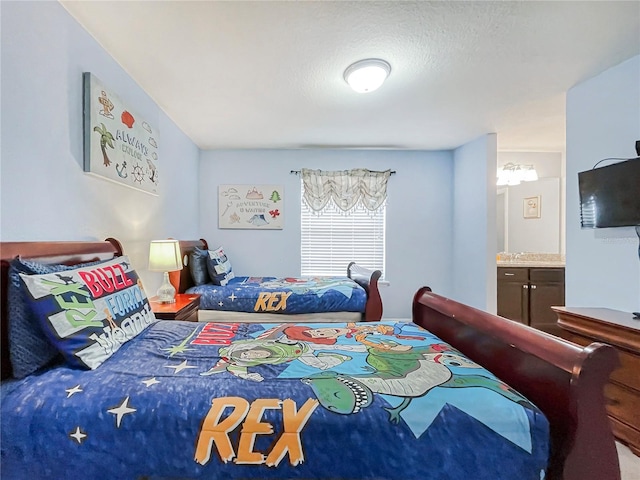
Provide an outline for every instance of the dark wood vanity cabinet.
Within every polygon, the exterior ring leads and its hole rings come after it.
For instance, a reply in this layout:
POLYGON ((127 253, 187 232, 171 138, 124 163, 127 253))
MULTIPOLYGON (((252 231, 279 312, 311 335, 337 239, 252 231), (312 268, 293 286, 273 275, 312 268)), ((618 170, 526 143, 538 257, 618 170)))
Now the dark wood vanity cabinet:
POLYGON ((528 324, 528 306, 529 300, 528 291, 529 280, 527 268, 498 267, 497 294, 497 311, 498 315, 526 324, 528 324))
POLYGON ((502 316, 550 333, 557 334, 557 318, 550 306, 563 306, 565 301, 565 291, 564 268, 532 267, 498 267, 497 296, 497 314, 502 316))

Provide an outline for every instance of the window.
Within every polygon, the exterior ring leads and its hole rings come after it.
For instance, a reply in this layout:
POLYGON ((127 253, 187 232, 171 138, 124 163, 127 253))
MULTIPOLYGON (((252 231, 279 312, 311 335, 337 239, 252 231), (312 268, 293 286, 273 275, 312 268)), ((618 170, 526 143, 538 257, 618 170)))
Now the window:
MULTIPOLYGON (((301 276, 345 276, 348 263, 354 261, 366 268, 384 271, 385 255, 386 195, 386 178, 383 200, 374 202, 372 211, 365 207, 365 201, 350 202, 352 206, 346 212, 339 208, 333 199, 317 203, 325 203, 319 210, 312 209, 308 201, 309 195, 305 195, 305 182, 303 177, 301 189, 301 276)), ((321 172, 325 174, 346 172, 321 172)), ((349 191, 353 194, 353 185, 349 191)))

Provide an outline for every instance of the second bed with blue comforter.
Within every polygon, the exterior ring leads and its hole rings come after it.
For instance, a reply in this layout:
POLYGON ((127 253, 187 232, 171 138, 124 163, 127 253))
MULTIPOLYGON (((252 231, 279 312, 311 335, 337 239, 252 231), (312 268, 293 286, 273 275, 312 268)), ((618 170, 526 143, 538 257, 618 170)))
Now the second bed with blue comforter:
POLYGON ((334 312, 364 312, 367 301, 367 294, 363 287, 351 279, 343 277, 278 278, 274 277, 252 277, 242 276, 231 279, 226 286, 207 284, 191 287, 186 292, 200 294, 200 309, 207 310, 285 314, 325 313, 334 312))

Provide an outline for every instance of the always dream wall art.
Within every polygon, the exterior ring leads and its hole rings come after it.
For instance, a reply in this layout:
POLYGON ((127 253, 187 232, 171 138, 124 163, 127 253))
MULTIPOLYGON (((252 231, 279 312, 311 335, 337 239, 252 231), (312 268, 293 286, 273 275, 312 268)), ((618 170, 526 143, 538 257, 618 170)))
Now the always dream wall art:
POLYGON ((135 112, 93 74, 86 71, 83 75, 83 118, 84 140, 84 171, 104 178, 154 195, 158 195, 159 171, 159 142, 157 129, 135 112))

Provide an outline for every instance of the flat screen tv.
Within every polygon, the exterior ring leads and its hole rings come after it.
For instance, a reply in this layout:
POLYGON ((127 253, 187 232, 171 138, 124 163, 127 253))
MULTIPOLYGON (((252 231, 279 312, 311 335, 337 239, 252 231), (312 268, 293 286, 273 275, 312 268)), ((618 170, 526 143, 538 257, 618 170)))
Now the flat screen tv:
POLYGON ((631 226, 640 226, 640 157, 578 173, 581 216, 581 227, 586 228, 601 228, 631 226))

